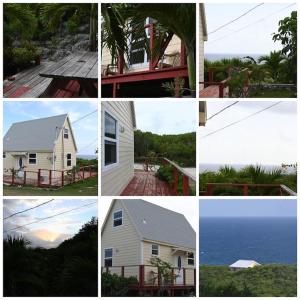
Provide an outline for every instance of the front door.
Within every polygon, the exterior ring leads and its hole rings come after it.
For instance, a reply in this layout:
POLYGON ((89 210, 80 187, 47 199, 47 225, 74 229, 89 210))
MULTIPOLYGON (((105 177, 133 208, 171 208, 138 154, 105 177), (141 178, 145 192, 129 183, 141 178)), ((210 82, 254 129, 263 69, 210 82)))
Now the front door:
POLYGON ((179 285, 182 285, 183 283, 183 260, 182 256, 178 255, 176 256, 175 257, 175 268, 174 273, 176 277, 175 279, 175 283, 179 285))
POLYGON ((23 177, 24 175, 23 169, 24 167, 24 157, 20 156, 16 156, 16 167, 15 167, 17 171, 18 169, 17 176, 19 177, 23 177))

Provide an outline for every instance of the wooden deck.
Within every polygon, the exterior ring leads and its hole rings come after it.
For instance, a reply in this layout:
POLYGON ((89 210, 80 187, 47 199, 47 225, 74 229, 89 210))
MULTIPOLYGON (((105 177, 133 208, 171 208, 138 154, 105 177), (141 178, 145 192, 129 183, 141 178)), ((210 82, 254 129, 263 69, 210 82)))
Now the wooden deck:
POLYGON ((167 182, 162 181, 155 176, 155 172, 150 172, 138 171, 134 173, 134 177, 123 191, 120 196, 171 196, 175 195, 175 194, 167 182))

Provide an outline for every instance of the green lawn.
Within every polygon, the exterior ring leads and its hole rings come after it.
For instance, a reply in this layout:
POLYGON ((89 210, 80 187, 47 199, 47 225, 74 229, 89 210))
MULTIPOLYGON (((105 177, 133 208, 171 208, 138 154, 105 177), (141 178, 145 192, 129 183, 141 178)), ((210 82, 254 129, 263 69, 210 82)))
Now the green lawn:
POLYGON ((290 90, 286 89, 273 89, 275 90, 269 89, 256 89, 258 90, 249 93, 248 97, 251 98, 295 98, 297 97, 296 93, 290 90))
POLYGON ((25 186, 21 187, 4 185, 3 190, 4 196, 82 196, 98 196, 98 177, 92 177, 82 181, 68 185, 62 188, 55 189, 45 188, 40 188, 29 186, 25 186))

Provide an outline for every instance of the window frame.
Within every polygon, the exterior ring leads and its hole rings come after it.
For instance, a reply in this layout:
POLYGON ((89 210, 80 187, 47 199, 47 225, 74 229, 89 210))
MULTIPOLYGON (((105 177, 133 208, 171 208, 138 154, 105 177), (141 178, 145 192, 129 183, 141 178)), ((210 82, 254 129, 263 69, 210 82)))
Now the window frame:
POLYGON ((110 248, 104 248, 104 253, 103 257, 104 263, 104 267, 108 267, 108 268, 113 266, 113 261, 114 251, 113 247, 108 247, 110 248), (105 256, 106 252, 106 250, 111 250, 112 254, 112 255, 111 257, 107 257, 105 256), (111 266, 106 266, 106 263, 105 263, 107 259, 111 260, 111 266))
POLYGON ((28 165, 37 165, 37 153, 28 153, 28 165), (32 158, 31 159, 30 155, 33 155, 31 154, 35 155, 35 158, 32 158), (32 160, 33 159, 36 161, 33 163, 31 163, 30 160, 32 160))
POLYGON ((123 221, 124 218, 123 211, 122 209, 114 211, 113 210, 112 217, 112 226, 113 228, 117 228, 123 226, 124 222, 123 221), (115 226, 114 222, 116 221, 114 220, 118 220, 121 219, 121 224, 116 226, 115 226), (122 216, 118 218, 116 218, 113 216, 117 213, 118 213, 121 212, 122 216))
POLYGON ((72 159, 72 153, 67 153, 66 156, 66 166, 68 167, 72 167, 72 159), (68 159, 68 155, 70 155, 71 157, 70 159, 68 159), (68 161, 70 161, 70 165, 68 165, 68 161))
POLYGON ((187 257, 187 262, 188 266, 195 266, 195 256, 194 252, 188 252, 187 257), (191 257, 190 259, 189 255, 193 255, 192 259, 191 257), (190 261, 194 262, 191 264, 190 261))
POLYGON ((115 115, 108 111, 109 110, 104 109, 103 111, 102 120, 102 126, 103 130, 102 134, 103 138, 103 142, 102 161, 102 170, 105 171, 112 169, 119 165, 119 129, 118 131, 119 126, 119 122, 115 115), (116 161, 115 163, 107 164, 106 166, 105 161, 105 142, 107 141, 115 143, 116 143, 116 161), (105 117, 106 113, 108 115, 115 120, 116 124, 116 138, 110 138, 105 136, 105 117))
POLYGON ((63 135, 64 139, 69 139, 69 129, 67 128, 63 128, 63 135))
POLYGON ((159 244, 151 244, 151 256, 153 256, 158 257, 160 253, 160 249, 159 244), (153 246, 157 246, 157 254, 153 254, 153 246))
POLYGON ((6 152, 3 152, 3 159, 6 159, 6 152))

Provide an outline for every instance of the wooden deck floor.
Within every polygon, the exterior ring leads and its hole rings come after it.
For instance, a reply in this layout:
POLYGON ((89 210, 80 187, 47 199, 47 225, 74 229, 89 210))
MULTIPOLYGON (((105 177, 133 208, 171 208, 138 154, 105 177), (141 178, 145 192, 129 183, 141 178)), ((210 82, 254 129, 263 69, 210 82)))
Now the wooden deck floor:
POLYGON ((162 181, 156 177, 154 172, 148 172, 138 171, 134 173, 134 177, 123 191, 120 196, 172 196, 175 194, 170 187, 167 182, 162 181))
POLYGON ((219 86, 217 85, 211 85, 207 87, 200 91, 200 98, 219 98, 219 86))

